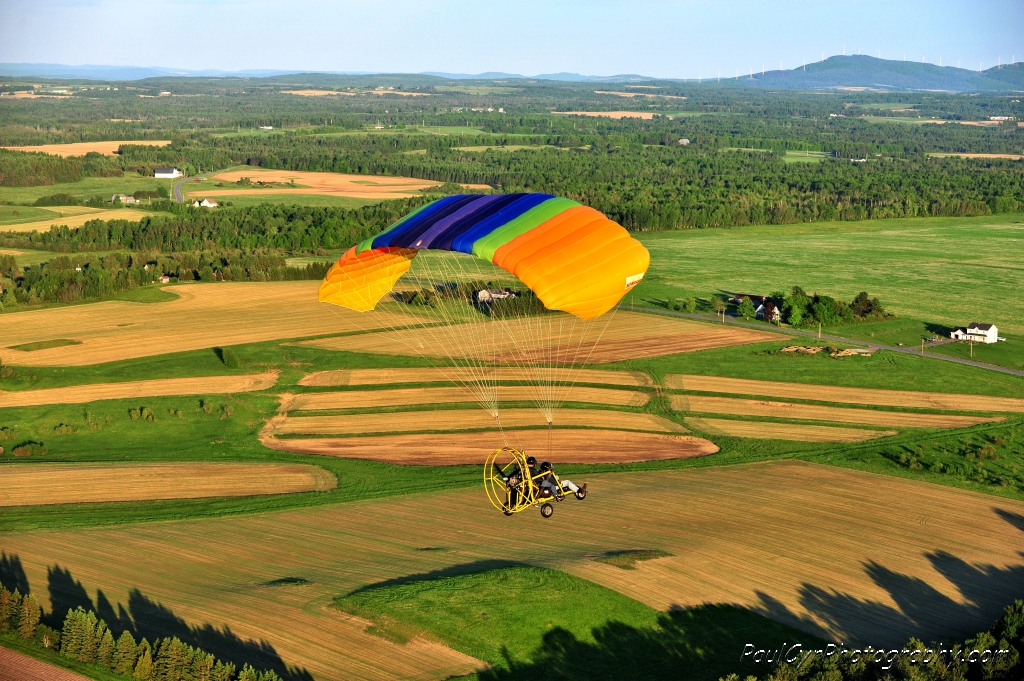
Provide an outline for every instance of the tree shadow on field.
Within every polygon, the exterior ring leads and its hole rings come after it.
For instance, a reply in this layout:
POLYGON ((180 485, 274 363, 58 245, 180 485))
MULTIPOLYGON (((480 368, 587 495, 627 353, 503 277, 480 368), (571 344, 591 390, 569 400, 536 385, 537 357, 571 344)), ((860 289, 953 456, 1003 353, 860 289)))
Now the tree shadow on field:
POLYGON ((0 555, 0 585, 12 592, 17 589, 21 594, 29 594, 29 584, 19 557, 13 554, 9 556, 3 551, 0 555))
MULTIPOLYGON (((226 662, 233 662, 239 669, 247 663, 259 670, 273 670, 285 681, 313 681, 312 675, 304 668, 287 665, 269 642, 244 638, 236 634, 226 625, 219 628, 212 624, 192 625, 165 606, 142 593, 139 589, 133 589, 129 594, 127 606, 120 603, 112 604, 102 590, 98 590, 95 605, 80 581, 75 580, 70 570, 55 564, 48 569, 48 585, 52 609, 41 620, 48 625, 60 630, 68 611, 78 607, 95 611, 98 618, 106 622, 115 638, 126 630, 137 639, 145 638, 152 643, 166 637, 176 637, 187 644, 200 648, 226 662)), ((0 554, 0 578, 9 590, 13 585, 23 593, 28 593, 28 582, 18 556, 0 554)))
POLYGON ((515 567, 534 567, 525 563, 513 561, 494 559, 486 559, 452 565, 430 572, 405 575, 391 579, 370 584, 351 591, 348 595, 411 583, 422 582, 489 571, 515 567))
POLYGON ((812 636, 732 605, 705 605, 690 609, 676 609, 659 616, 656 629, 643 629, 612 621, 593 629, 594 642, 581 641, 564 628, 558 627, 545 633, 540 646, 525 660, 512 659, 505 650, 504 666, 495 666, 479 673, 480 681, 531 681, 542 678, 555 680, 648 679, 714 681, 731 673, 737 673, 742 677, 766 673, 786 650, 798 642, 806 647, 820 648, 824 642, 812 636), (756 665, 751 660, 753 651, 764 651, 765 660, 756 665), (743 654, 748 643, 754 647, 744 659, 743 654))
MULTIPOLYGON (((903 645, 911 636, 926 641, 968 637, 991 626, 1013 600, 1020 597, 1024 586, 1024 564, 1002 567, 989 564, 972 564, 944 550, 936 550, 923 554, 936 572, 957 590, 960 598, 954 599, 923 579, 898 572, 873 561, 863 562, 865 572, 875 584, 887 592, 895 606, 804 583, 798 591, 799 602, 810 615, 799 615, 766 594, 758 593, 762 603, 758 611, 771 618, 829 638, 829 631, 840 634, 847 645, 903 645)), ((1024 531, 1024 516, 994 507, 995 513, 1019 530, 1024 531)))

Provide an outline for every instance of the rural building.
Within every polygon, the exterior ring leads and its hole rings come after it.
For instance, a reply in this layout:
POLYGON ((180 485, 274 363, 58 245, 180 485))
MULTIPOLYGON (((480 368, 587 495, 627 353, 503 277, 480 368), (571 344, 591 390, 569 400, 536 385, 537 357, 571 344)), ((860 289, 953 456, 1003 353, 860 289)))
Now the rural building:
POLYGON ((998 336, 998 329, 995 325, 984 323, 973 322, 966 327, 958 327, 951 332, 950 336, 953 340, 990 344, 1006 339, 998 336))
POLYGON ((177 168, 165 167, 154 169, 154 177, 160 179, 173 179, 183 177, 183 174, 181 170, 177 168))
POLYGON ((112 196, 111 203, 115 203, 119 200, 121 204, 126 205, 139 203, 140 202, 131 195, 121 194, 116 194, 112 196))
MULTIPOLYGON (((767 319, 765 320, 774 323, 781 321, 781 313, 778 307, 772 306, 771 319, 767 319)), ((757 307, 755 317, 759 319, 764 319, 766 314, 765 303, 763 302, 757 307)))
POLYGON ((204 207, 212 208, 220 206, 218 202, 211 199, 205 198, 201 201, 197 200, 193 201, 193 207, 204 207))
POLYGON ((166 284, 170 283, 170 277, 166 274, 160 277, 160 282, 164 284, 166 284))
POLYGON ((505 289, 484 289, 477 292, 476 297, 477 302, 483 303, 515 297, 519 294, 517 292, 507 288, 505 289))
POLYGON ((683 139, 679 139, 678 144, 684 146, 688 145, 690 144, 690 140, 686 138, 681 138, 683 139))
POLYGON ((273 126, 259 126, 259 129, 263 130, 268 131, 273 129, 273 126))

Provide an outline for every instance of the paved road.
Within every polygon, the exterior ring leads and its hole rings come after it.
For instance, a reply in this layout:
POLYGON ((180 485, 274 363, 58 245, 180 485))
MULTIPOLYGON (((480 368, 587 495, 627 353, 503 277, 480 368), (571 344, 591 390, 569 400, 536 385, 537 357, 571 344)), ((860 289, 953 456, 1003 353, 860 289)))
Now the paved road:
POLYGON ((187 182, 189 178, 183 178, 175 183, 173 186, 173 197, 174 201, 179 203, 183 201, 181 190, 181 185, 186 182, 187 182))
MULTIPOLYGON (((966 359, 930 353, 921 353, 920 349, 895 346, 840 337, 826 334, 822 334, 819 339, 840 343, 867 347, 873 350, 884 350, 925 357, 999 372, 1024 377, 1024 371, 1020 371, 966 359)), ((775 327, 765 324, 744 321, 726 316, 724 323, 766 331, 789 335, 819 338, 818 332, 775 327)), ((621 308, 672 316, 722 323, 722 317, 695 313, 691 314, 655 308, 621 305, 621 308)))

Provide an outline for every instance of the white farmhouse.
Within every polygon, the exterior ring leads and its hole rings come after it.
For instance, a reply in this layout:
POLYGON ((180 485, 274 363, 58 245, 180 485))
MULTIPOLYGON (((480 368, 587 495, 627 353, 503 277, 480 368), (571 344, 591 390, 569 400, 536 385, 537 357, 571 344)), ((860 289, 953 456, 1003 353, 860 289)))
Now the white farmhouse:
POLYGON ((993 344, 1003 339, 998 336, 998 328, 992 324, 973 322, 966 327, 958 327, 951 332, 950 337, 954 340, 988 344, 993 344))
POLYGON ((181 170, 177 168, 168 167, 154 168, 154 177, 158 179, 175 179, 184 176, 181 170))
POLYGON ((193 207, 202 207, 215 208, 219 206, 218 202, 212 199, 204 198, 202 201, 196 200, 193 201, 193 207))

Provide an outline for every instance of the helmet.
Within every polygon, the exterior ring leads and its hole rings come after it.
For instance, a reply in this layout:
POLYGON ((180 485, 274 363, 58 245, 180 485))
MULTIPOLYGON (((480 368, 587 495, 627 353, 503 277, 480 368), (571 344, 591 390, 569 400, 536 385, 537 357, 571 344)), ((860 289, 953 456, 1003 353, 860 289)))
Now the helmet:
POLYGON ((537 464, 537 461, 535 457, 531 456, 528 456, 526 460, 528 465, 533 466, 537 464))
POLYGON ((549 462, 546 461, 541 464, 540 468, 542 471, 546 471, 551 470, 552 466, 549 462))

